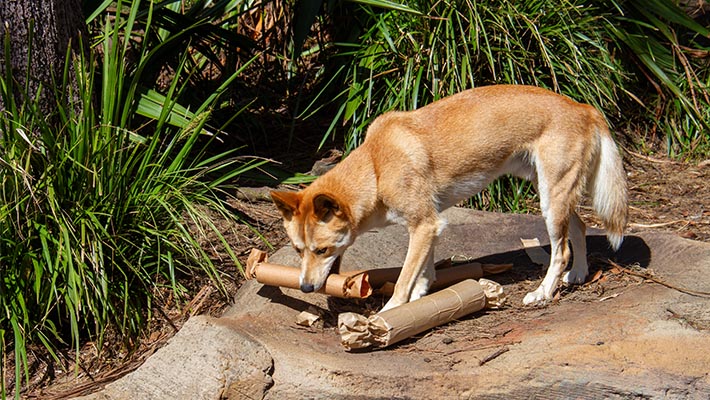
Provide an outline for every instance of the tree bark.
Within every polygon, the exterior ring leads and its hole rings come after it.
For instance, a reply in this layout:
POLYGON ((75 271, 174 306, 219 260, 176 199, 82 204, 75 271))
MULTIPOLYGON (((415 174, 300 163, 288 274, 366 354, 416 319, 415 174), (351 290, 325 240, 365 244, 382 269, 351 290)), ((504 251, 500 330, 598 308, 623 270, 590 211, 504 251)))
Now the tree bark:
MULTIPOLYGON (((86 37, 86 29, 80 0, 0 0, 0 72, 5 76, 6 68, 11 68, 14 79, 13 98, 19 104, 32 100, 38 96, 39 109, 46 115, 51 115, 56 105, 53 90, 54 82, 61 85, 67 50, 73 53, 69 60, 78 55, 82 47, 79 42, 86 37), (9 59, 6 59, 4 45, 6 36, 10 39, 9 59)), ((70 83, 76 90, 76 74, 72 67, 69 75, 70 83)), ((75 89, 72 95, 65 93, 69 102, 76 103, 77 94, 75 89)), ((0 95, 0 111, 6 108, 0 95)))

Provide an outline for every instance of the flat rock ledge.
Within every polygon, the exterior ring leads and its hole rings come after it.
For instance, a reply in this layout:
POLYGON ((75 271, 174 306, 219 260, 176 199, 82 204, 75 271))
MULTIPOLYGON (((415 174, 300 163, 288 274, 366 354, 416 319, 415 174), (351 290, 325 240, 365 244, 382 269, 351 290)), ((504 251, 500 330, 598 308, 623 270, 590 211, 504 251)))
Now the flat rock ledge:
MULTIPOLYGON (((538 216, 497 214, 460 209, 446 211, 448 226, 437 247, 437 259, 458 255, 490 262, 513 262, 513 271, 493 278, 509 291, 511 305, 501 310, 479 312, 387 349, 365 352, 347 352, 341 347, 335 325, 338 312, 376 309, 383 304, 381 298, 359 301, 333 299, 317 294, 305 295, 295 290, 266 287, 250 280, 239 289, 234 305, 220 318, 193 316, 169 342, 135 371, 84 399, 371 399, 378 398, 429 399, 627 398, 710 399, 710 298, 695 296, 627 275, 623 280, 606 266, 601 266, 604 277, 617 278, 613 284, 602 281, 577 289, 563 291, 559 300, 542 307, 522 307, 524 293, 536 287, 543 273, 522 248, 520 238, 539 238, 543 249, 549 244, 542 219, 538 216), (296 315, 309 308, 323 315, 322 322, 307 328, 295 325, 296 315)), ((596 258, 613 257, 619 264, 633 264, 680 288, 710 292, 710 244, 683 239, 670 234, 648 232, 627 237, 620 252, 612 256, 600 230, 589 229, 587 240, 593 272, 596 258)), ((407 237, 404 228, 395 226, 363 235, 342 261, 346 269, 401 266, 406 250, 407 237)), ((298 259, 291 249, 285 247, 272 255, 269 261, 297 266, 298 259)))

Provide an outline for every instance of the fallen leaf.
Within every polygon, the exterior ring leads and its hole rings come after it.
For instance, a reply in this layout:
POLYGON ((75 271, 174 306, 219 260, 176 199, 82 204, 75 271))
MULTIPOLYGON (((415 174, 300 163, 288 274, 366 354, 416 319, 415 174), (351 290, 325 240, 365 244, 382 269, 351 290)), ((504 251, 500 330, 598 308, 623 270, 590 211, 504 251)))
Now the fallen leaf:
POLYGON ((603 272, 602 270, 598 270, 593 276, 585 285, 590 285, 598 281, 602 278, 603 272))
POLYGON ((685 231, 681 233, 680 232, 679 236, 686 239, 695 239, 697 238, 697 234, 696 234, 692 231, 685 231))

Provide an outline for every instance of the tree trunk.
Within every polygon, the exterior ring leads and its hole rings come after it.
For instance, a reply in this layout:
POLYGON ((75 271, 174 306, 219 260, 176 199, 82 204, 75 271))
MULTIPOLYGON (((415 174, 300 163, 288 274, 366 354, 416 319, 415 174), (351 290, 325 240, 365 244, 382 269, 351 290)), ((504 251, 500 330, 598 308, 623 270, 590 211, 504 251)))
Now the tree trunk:
MULTIPOLYGON (((73 53, 69 60, 79 54, 81 40, 86 37, 86 29, 80 0, 0 0, 0 66, 0 72, 5 78, 6 68, 11 68, 14 79, 14 89, 12 95, 17 104, 22 104, 39 96, 38 100, 41 111, 46 115, 52 114, 56 104, 53 91, 54 83, 61 84, 68 48, 73 53), (5 37, 10 39, 9 59, 5 59, 5 37)), ((68 97, 65 101, 74 102, 74 107, 78 106, 75 81, 76 75, 72 67, 69 75, 70 83, 74 89, 72 95, 66 93, 62 94, 68 97)), ((4 99, 0 95, 0 111, 5 109, 4 99)))

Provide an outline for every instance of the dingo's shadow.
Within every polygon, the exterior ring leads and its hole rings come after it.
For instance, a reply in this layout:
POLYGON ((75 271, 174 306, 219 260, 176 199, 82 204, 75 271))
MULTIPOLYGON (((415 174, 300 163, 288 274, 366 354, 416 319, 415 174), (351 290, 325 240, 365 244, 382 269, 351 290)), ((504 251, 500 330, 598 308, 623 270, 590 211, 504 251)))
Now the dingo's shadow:
MULTIPOLYGON (((605 236, 601 235, 586 236, 587 254, 589 264, 590 274, 599 269, 604 270, 609 268, 608 263, 601 263, 594 260, 611 260, 622 265, 636 264, 643 268, 647 268, 651 261, 651 250, 641 237, 635 236, 625 236, 624 241, 620 249, 616 253, 612 250, 605 236)), ((487 255, 473 260, 481 263, 500 264, 513 263, 512 271, 493 276, 492 279, 502 284, 513 283, 523 279, 540 279, 545 275, 545 271, 529 257, 525 249, 487 255)), ((537 250, 541 248, 549 255, 551 245, 547 244, 530 250, 537 250)), ((573 253, 569 265, 571 266, 574 257, 573 253)))
POLYGON ((315 304, 290 295, 284 292, 284 289, 277 287, 264 285, 257 291, 257 295, 264 297, 269 299, 271 303, 279 304, 287 307, 299 312, 307 310, 309 307, 313 307, 319 311, 324 311, 322 308, 315 304))

